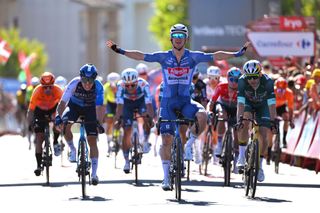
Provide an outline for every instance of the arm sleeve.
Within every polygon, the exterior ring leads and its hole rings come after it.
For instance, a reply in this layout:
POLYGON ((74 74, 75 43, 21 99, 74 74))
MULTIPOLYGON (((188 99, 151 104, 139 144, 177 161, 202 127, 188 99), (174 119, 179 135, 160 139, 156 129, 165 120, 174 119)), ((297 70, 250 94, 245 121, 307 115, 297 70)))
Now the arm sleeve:
POLYGON ((274 90, 274 84, 273 80, 269 79, 267 82, 266 86, 267 96, 267 100, 268 106, 273 105, 274 105, 276 104, 276 100, 274 90))
POLYGON ((206 62, 212 62, 214 59, 214 57, 212 53, 206 53, 198 51, 191 51, 192 56, 193 60, 197 63, 206 62))
POLYGON ((244 92, 245 86, 245 80, 240 78, 238 82, 238 87, 237 102, 240 103, 245 104, 245 96, 244 92))
POLYGON ((144 61, 149 62, 155 62, 162 63, 166 57, 167 53, 168 52, 157 52, 153 53, 148 53, 144 54, 144 61))
POLYGON ((103 86, 101 82, 97 80, 95 80, 96 90, 97 94, 96 99, 96 106, 102 106, 104 101, 104 91, 103 86))
POLYGON ((63 101, 66 103, 68 103, 75 90, 78 83, 79 83, 80 79, 74 78, 67 86, 63 95, 61 99, 63 101))

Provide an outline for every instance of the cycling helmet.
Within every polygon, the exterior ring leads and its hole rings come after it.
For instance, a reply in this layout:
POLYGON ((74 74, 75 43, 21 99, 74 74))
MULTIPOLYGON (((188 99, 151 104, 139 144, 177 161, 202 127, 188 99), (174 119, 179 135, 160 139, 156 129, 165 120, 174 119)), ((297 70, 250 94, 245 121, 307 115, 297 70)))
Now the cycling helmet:
POLYGON ((286 79, 285 79, 282 77, 281 77, 277 79, 276 82, 276 88, 279 89, 286 89, 288 87, 288 83, 287 83, 286 79))
POLYGON ((80 76, 83 77, 91 78, 95 79, 97 76, 97 69, 94 65, 89 63, 90 64, 87 64, 83 65, 80 69, 80 76))
POLYGON ((318 68, 317 68, 313 70, 312 74, 312 78, 316 77, 320 77, 320 69, 318 68))
POLYGON ((121 78, 124 82, 125 84, 132 83, 136 83, 138 79, 138 73, 135 69, 131 68, 126 68, 128 69, 123 70, 121 74, 121 78))
POLYGON ((177 24, 173 25, 170 29, 170 37, 172 37, 172 34, 178 33, 182 33, 186 35, 187 38, 188 36, 188 30, 186 26, 182 24, 177 24))
POLYGON ((63 88, 67 85, 67 81, 66 78, 65 78, 62 76, 58 76, 55 81, 55 84, 59 85, 62 89, 63 88))
POLYGON ((23 83, 21 84, 20 85, 20 90, 22 91, 26 91, 27 87, 27 84, 23 83))
POLYGON ((143 63, 139 63, 136 67, 136 69, 139 75, 144 74, 146 74, 148 71, 148 66, 147 65, 143 63))
POLYGON ((40 80, 41 85, 50 86, 54 84, 55 80, 55 76, 50 72, 45 72, 41 75, 40 80))
POLYGON ((108 74, 107 77, 107 81, 111 83, 112 84, 116 84, 120 79, 121 78, 119 74, 115 72, 112 72, 108 74))
POLYGON ((256 75, 260 74, 261 70, 262 70, 262 66, 261 63, 257 60, 250 60, 246 62, 243 67, 243 70, 246 75, 256 75))
POLYGON ((229 69, 227 73, 227 76, 230 77, 239 78, 241 75, 241 71, 240 69, 236 67, 233 67, 229 69))
POLYGON ((40 82, 39 78, 35 76, 36 77, 32 77, 31 81, 31 85, 34 87, 38 85, 40 82))
POLYGON ((220 78, 221 72, 221 71, 219 67, 215 66, 211 66, 207 68, 207 75, 210 76, 219 76, 220 78))

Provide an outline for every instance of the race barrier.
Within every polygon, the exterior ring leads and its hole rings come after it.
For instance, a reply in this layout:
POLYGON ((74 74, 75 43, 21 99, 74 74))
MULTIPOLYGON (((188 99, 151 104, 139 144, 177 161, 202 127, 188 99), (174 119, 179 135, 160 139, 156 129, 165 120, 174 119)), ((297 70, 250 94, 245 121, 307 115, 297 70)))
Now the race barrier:
POLYGON ((316 112, 311 115, 307 114, 307 110, 304 110, 295 121, 295 128, 293 129, 289 128, 287 136, 287 148, 282 150, 282 161, 291 165, 297 166, 314 170, 318 173, 320 170, 320 127, 319 129, 320 121, 320 111, 316 112))

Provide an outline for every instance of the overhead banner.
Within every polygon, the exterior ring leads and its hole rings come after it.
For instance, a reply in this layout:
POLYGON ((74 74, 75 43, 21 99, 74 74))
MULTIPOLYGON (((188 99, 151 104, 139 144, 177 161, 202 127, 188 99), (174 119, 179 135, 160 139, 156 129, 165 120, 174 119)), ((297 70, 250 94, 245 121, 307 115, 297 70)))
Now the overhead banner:
POLYGON ((280 56, 284 57, 289 55, 292 56, 313 56, 315 51, 315 36, 313 32, 248 32, 248 37, 256 51, 261 57, 276 56, 280 56))

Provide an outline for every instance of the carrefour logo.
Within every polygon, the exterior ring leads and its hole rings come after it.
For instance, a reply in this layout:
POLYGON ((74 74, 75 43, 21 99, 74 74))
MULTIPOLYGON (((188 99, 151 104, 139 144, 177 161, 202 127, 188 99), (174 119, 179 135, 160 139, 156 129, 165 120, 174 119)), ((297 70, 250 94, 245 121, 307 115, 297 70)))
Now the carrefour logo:
POLYGON ((304 49, 308 48, 311 44, 311 42, 310 41, 306 39, 302 39, 302 40, 297 42, 297 46, 303 48, 304 49))

